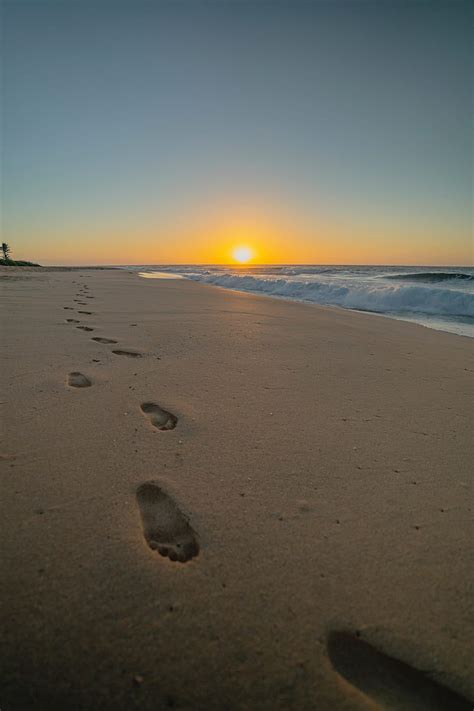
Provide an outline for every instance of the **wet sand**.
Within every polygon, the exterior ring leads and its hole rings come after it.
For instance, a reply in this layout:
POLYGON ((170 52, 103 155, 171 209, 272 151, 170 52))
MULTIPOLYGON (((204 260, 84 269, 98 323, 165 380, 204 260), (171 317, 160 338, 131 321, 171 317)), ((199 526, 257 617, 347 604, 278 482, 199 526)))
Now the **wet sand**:
POLYGON ((377 704, 384 709, 468 709, 474 693, 472 629, 472 548, 469 524, 471 501, 473 344, 469 339, 386 318, 227 291, 182 280, 146 280, 122 271, 0 270, 2 301, 2 430, 1 711, 55 710, 122 711, 133 709, 303 709, 363 711, 377 704))

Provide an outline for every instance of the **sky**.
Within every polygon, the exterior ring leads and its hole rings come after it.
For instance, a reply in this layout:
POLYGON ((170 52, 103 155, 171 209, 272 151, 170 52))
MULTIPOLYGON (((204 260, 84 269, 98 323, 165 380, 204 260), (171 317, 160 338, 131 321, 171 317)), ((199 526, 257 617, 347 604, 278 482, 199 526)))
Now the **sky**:
POLYGON ((48 264, 232 263, 236 247, 248 247, 255 263, 472 265, 472 12, 467 1, 405 0, 286 0, 2 0, 2 138, 1 217, 2 239, 11 245, 13 257, 48 264))

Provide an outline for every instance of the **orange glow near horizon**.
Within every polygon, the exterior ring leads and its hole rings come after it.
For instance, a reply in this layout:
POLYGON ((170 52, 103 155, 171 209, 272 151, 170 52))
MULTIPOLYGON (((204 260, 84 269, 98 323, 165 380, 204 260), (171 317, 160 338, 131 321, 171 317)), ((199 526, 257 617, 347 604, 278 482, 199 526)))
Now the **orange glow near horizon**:
POLYGON ((346 222, 319 209, 317 218, 275 203, 264 205, 249 199, 242 201, 246 206, 233 201, 215 201, 211 208, 203 203, 193 207, 186 215, 169 215, 159 221, 152 216, 131 217, 115 224, 97 221, 83 222, 72 227, 59 219, 48 227, 25 227, 7 236, 14 258, 49 264, 107 264, 111 265, 140 264, 330 264, 460 265, 472 263, 470 235, 466 234, 461 225, 439 225, 435 230, 407 215, 396 224, 365 220, 346 222))

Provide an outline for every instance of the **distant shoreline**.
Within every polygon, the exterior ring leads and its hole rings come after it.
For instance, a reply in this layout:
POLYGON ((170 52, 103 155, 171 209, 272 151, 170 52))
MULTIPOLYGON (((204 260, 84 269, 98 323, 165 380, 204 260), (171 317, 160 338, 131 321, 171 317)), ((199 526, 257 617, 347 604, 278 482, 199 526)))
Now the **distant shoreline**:
POLYGON ((6 265, 0 265, 0 273, 10 272, 18 270, 23 271, 67 271, 94 270, 115 270, 120 269, 120 267, 110 266, 53 266, 31 265, 20 265, 16 264, 6 265))

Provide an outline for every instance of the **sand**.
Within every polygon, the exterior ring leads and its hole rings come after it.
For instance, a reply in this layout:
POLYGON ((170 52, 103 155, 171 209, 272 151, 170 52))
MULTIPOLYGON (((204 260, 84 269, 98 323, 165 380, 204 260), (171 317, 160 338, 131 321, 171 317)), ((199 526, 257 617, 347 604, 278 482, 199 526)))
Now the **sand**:
POLYGON ((2 297, 2 524, 0 709, 9 710, 252 709, 391 709, 468 708, 473 688, 471 536, 469 531, 473 348, 469 339, 386 318, 227 291, 182 280, 147 280, 123 271, 4 270, 0 274, 2 297))

